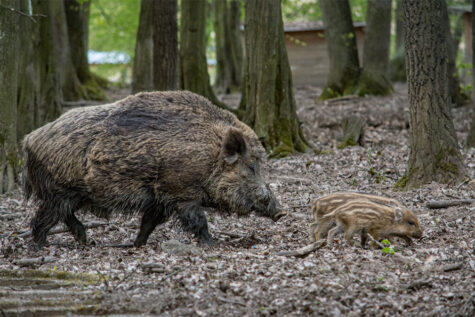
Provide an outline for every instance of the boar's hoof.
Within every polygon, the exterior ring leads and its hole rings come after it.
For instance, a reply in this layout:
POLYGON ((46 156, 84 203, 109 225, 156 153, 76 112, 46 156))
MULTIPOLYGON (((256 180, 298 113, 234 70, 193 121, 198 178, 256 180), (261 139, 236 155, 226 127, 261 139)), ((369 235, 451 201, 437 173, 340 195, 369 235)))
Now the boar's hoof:
POLYGON ((275 214, 272 218, 272 220, 276 222, 281 218, 284 216, 286 216, 286 213, 282 211, 279 211, 279 212, 275 214))

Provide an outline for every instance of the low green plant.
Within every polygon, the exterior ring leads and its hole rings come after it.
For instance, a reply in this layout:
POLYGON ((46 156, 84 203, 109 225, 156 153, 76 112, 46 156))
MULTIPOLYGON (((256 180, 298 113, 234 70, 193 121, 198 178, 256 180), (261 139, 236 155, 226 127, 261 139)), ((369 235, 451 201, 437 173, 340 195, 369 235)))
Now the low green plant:
POLYGON ((382 250, 382 253, 385 254, 395 254, 396 251, 395 251, 394 247, 390 244, 389 240, 386 239, 380 242, 385 246, 382 250))

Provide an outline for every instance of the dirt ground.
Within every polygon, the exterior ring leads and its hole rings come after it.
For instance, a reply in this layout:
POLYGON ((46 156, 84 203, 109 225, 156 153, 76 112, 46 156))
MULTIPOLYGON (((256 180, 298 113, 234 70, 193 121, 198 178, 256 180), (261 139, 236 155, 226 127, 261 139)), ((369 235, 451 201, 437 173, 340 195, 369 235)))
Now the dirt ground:
MULTIPOLYGON (((475 204, 441 209, 428 209, 425 204, 431 200, 475 198, 475 185, 466 182, 450 186, 433 183, 419 189, 402 192, 393 190, 395 182, 404 174, 408 157, 408 100, 405 86, 399 84, 391 97, 352 98, 320 103, 314 102, 320 91, 313 87, 297 89, 295 95, 305 135, 315 147, 316 151, 268 161, 268 180, 283 208, 289 214, 276 223, 253 215, 243 218, 208 210, 210 232, 219 243, 214 247, 201 246, 173 220, 157 228, 151 235, 147 245, 141 248, 117 248, 109 245, 133 241, 138 231, 139 219, 114 217, 109 220, 98 219, 88 213, 79 215, 83 222, 95 222, 96 227, 87 230, 90 242, 85 246, 78 244, 68 232, 49 235, 49 245, 37 253, 29 248, 28 225, 36 206, 24 201, 19 191, 0 197, 0 312, 5 316, 16 316, 64 314, 143 314, 171 316, 247 316, 270 315, 285 316, 308 315, 341 316, 475 316, 475 204), (363 249, 350 246, 338 236, 332 247, 324 247, 303 258, 276 255, 279 251, 293 250, 307 244, 307 228, 312 219, 308 207, 320 195, 343 190, 370 192, 398 199, 417 215, 424 230, 423 238, 408 246, 401 240, 392 240, 396 254, 384 254, 378 249, 363 249), (364 137, 364 145, 338 149, 342 118, 352 114, 363 115, 368 121, 364 137), (180 251, 169 247, 176 240, 182 243, 180 251)), ((471 119, 469 106, 453 109, 455 127, 460 141, 465 139, 471 119)), ((475 149, 462 151, 469 177, 475 180, 475 149)), ((226 96, 225 101, 233 103, 238 98, 226 96)))

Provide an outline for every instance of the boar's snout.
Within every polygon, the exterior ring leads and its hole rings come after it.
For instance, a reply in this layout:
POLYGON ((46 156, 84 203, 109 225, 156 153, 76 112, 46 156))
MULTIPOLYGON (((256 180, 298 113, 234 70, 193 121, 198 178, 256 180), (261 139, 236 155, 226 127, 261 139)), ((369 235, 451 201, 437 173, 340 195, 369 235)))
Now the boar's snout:
POLYGON ((418 239, 422 238, 422 231, 417 231, 411 234, 413 235, 410 235, 414 238, 418 239))
POLYGON ((281 218, 287 214, 282 211, 280 205, 267 184, 262 190, 261 196, 258 200, 259 202, 256 207, 256 211, 257 213, 270 218, 275 221, 277 221, 281 218))

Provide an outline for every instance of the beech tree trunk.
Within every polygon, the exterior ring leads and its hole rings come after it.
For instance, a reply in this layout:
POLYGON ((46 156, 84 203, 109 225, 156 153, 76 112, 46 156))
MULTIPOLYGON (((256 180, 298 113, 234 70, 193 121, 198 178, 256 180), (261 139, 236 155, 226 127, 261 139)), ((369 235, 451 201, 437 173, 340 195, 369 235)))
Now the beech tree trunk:
POLYGON ((295 151, 305 151, 307 144, 302 133, 296 111, 296 107, 293 92, 291 73, 284 41, 284 35, 280 0, 245 0, 245 44, 246 48, 245 67, 246 78, 243 89, 245 111, 243 119, 256 133, 271 156, 276 157, 283 157, 295 151))
POLYGON ((177 31, 177 0, 155 0, 153 9, 154 15, 153 44, 153 81, 155 90, 173 90, 177 89, 178 83, 178 74, 177 70, 178 54, 177 31))
POLYGON ((19 11, 19 2, 16 0, 1 0, 0 15, 0 28, 2 35, 0 43, 0 143, 0 194, 13 190, 15 183, 15 170, 18 160, 18 156, 16 128, 17 114, 16 107, 17 101, 18 61, 18 54, 19 42, 18 35, 20 18, 19 14, 12 11, 6 8, 13 8, 19 11))
MULTIPOLYGON (((475 147, 475 20, 473 17, 472 19, 472 88, 471 104, 472 106, 472 120, 470 130, 467 137, 466 144, 467 148, 475 147)), ((475 12, 475 0, 472 0, 472 12, 475 12)))
POLYGON ((231 1, 227 0, 213 0, 213 12, 216 46, 217 66, 215 88, 216 92, 221 94, 225 93, 229 94, 231 91, 239 89, 242 75, 242 49, 240 35, 240 2, 236 0, 231 1))
MULTIPOLYGON (((39 61, 37 53, 39 42, 39 29, 40 18, 36 18, 39 23, 35 23, 27 17, 21 17, 19 25, 21 32, 19 38, 20 44, 20 48, 17 54, 19 58, 18 87, 17 122, 17 138, 20 143, 25 135, 41 125, 38 115, 39 91, 40 87, 39 76, 39 61)), ((29 0, 20 0, 20 10, 23 12, 29 12, 29 0)), ((37 13, 35 10, 33 13, 37 13)))
POLYGON ((61 87, 64 99, 68 101, 87 99, 87 94, 77 76, 75 66, 74 68, 71 52, 71 48, 69 40, 64 3, 63 1, 49 1, 49 13, 46 18, 51 21, 52 31, 52 44, 55 49, 56 57, 60 66, 59 65, 61 87))
POLYGON ((226 108, 224 104, 218 100, 210 84, 209 76, 207 67, 206 48, 206 0, 182 0, 181 4, 180 35, 180 51, 179 74, 180 85, 181 89, 192 91, 205 97, 218 106, 226 108))
POLYGON ((385 95, 390 94, 393 90, 392 85, 389 79, 389 61, 390 39, 391 11, 392 0, 368 0, 366 18, 366 30, 364 46, 363 63, 363 71, 360 78, 359 85, 359 96, 370 95, 385 95))
POLYGON ((153 40, 154 0, 142 0, 141 5, 138 32, 137 32, 134 62, 132 76, 132 92, 135 93, 142 91, 149 91, 153 90, 153 40))
POLYGON ((395 39, 395 51, 391 61, 391 77, 392 81, 406 82, 405 50, 404 41, 404 17, 402 7, 402 0, 396 0, 395 21, 396 30, 395 39))
POLYGON ((106 97, 99 83, 96 81, 96 77, 92 75, 90 71, 87 57, 88 45, 88 28, 90 3, 92 0, 85 1, 71 0, 64 0, 64 4, 70 49, 73 66, 84 91, 83 97, 86 99, 105 100, 106 97))
POLYGON ((405 177, 400 180, 397 185, 410 188, 434 181, 442 183, 452 183, 460 179, 465 173, 462 157, 459 150, 450 110, 447 79, 447 38, 445 30, 441 23, 447 14, 444 0, 403 0, 403 8, 404 12, 406 56, 410 110, 410 150, 408 166, 405 177))
POLYGON ((328 52, 330 63, 330 69, 326 85, 319 99, 322 100, 326 99, 354 93, 357 87, 360 71, 356 41, 349 3, 348 0, 320 0, 319 3, 321 8, 325 30, 325 40, 328 48, 328 52))
POLYGON ((58 30, 55 24, 55 6, 62 1, 53 1, 33 0, 33 12, 47 16, 37 20, 39 24, 35 27, 39 29, 39 39, 37 48, 35 50, 35 55, 37 56, 39 65, 38 72, 38 82, 39 86, 37 116, 37 126, 40 126, 55 119, 61 114, 63 97, 61 86, 60 60, 57 53, 57 49, 55 45, 55 40, 58 36, 54 33, 58 30))
POLYGON ((232 88, 240 89, 242 80, 243 58, 243 51, 241 37, 241 0, 230 0, 229 16, 229 21, 228 25, 229 29, 229 37, 231 49, 231 80, 232 88))

